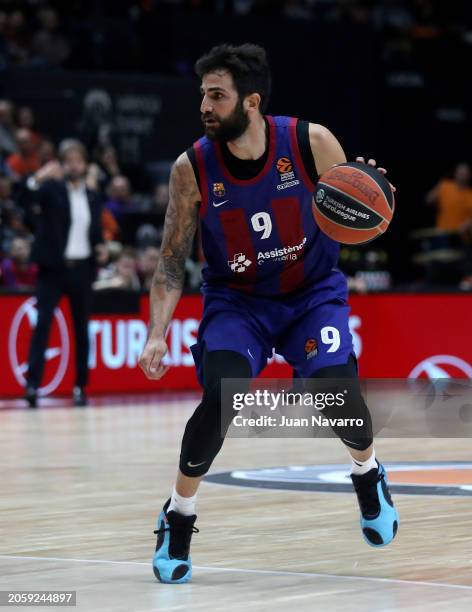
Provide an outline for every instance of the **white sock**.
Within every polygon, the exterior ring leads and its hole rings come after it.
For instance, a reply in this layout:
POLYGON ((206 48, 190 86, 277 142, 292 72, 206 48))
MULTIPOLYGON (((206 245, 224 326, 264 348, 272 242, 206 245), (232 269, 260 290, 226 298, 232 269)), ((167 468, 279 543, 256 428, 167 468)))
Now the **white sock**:
POLYGON ((375 450, 373 448, 371 456, 367 460, 362 462, 356 459, 351 458, 351 474, 357 475, 361 475, 365 474, 372 469, 378 467, 376 460, 375 454, 375 450))
POLYGON ((197 494, 191 497, 185 497, 178 494, 174 486, 169 507, 168 508, 167 512, 174 511, 184 516, 188 516, 196 514, 195 510, 196 508, 196 502, 197 494))

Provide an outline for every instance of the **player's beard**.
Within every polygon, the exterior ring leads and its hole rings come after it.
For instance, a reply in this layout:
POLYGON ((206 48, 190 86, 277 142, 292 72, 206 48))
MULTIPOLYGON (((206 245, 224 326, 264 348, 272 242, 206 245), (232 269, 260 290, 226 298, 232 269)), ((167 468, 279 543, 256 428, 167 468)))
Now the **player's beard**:
POLYGON ((218 126, 209 126, 205 125, 205 135, 211 140, 225 143, 236 140, 238 138, 245 132, 249 125, 249 118, 248 113, 244 111, 242 100, 238 100, 234 109, 230 115, 223 119, 217 116, 213 116, 210 114, 201 117, 203 121, 206 118, 213 118, 218 122, 218 126))

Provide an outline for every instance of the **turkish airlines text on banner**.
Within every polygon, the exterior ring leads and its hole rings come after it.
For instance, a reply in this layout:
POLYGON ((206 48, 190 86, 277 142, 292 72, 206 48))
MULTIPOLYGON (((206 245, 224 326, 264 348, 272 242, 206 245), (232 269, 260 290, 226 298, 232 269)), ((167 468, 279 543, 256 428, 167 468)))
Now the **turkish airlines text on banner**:
MULTIPOLYGON (((423 295, 383 294, 351 297, 350 325, 354 349, 359 361, 360 375, 364 378, 472 378, 472 345, 469 319, 472 308, 472 295, 423 295)), ((167 336, 169 351, 165 360, 170 369, 161 381, 148 381, 137 364, 146 339, 149 310, 148 296, 142 296, 139 313, 104 315, 94 315, 89 324, 90 345, 89 364, 91 369, 89 393, 118 393, 148 391, 159 389, 198 389, 190 346, 195 343, 202 312, 201 296, 184 296, 178 305, 167 336)), ((31 335, 37 319, 36 300, 31 296, 6 295, 1 297, 0 352, 4 369, 0 382, 0 397, 22 396, 27 368, 27 357, 31 335)), ((46 366, 41 392, 59 394, 70 392, 73 384, 74 344, 70 311, 66 300, 62 300, 55 312, 46 358, 46 366)), ((336 350, 336 329, 325 330, 307 329, 304 349, 309 346, 306 357, 316 364, 317 352, 325 345, 326 350, 336 350)), ((281 356, 275 355, 263 373, 264 377, 291 377, 291 370, 281 356)))

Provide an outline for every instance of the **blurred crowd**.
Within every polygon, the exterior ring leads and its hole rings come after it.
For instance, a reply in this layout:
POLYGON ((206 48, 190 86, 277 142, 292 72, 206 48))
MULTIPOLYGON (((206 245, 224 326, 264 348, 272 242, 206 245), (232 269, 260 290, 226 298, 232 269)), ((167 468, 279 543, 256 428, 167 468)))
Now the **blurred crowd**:
MULTIPOLYGON (((40 212, 28 187, 28 179, 46 174, 53 178, 60 170, 56 144, 36 125, 34 111, 29 106, 17 107, 9 100, 0 100, 0 287, 12 290, 30 290, 34 288, 38 271, 30 256, 40 212)), ((161 243, 168 192, 167 182, 159 182, 152 193, 134 193, 129 178, 123 174, 116 151, 111 145, 96 151, 90 151, 86 185, 100 194, 103 202, 102 223, 106 252, 101 259, 94 289, 121 288, 135 290, 149 290, 161 243), (143 210, 143 202, 146 211, 154 211, 152 222, 138 223, 135 232, 128 232, 131 219, 141 219, 139 212, 143 210)), ((425 204, 434 209, 435 224, 412 233, 416 253, 412 261, 418 268, 418 275, 427 286, 440 285, 472 290, 472 175, 470 166, 464 162, 456 166, 450 176, 443 176, 425 196, 425 204)), ((341 249, 340 264, 349 277, 351 291, 361 292, 387 290, 392 287, 388 253, 375 244, 341 249)), ((187 263, 187 289, 196 290, 200 282, 201 261, 199 247, 195 244, 191 258, 187 263)))
MULTIPOLYGON (((402 247, 411 251, 412 283, 405 289, 414 290, 429 290, 437 287, 467 291, 472 291, 472 169, 468 162, 460 162, 453 167, 450 172, 446 172, 424 196, 423 208, 425 221, 419 229, 410 228, 409 233, 403 237, 402 247)), ((340 266, 349 278, 350 289, 359 293, 392 289, 393 282, 389 269, 389 253, 381 249, 376 249, 376 242, 358 247, 341 248, 340 257, 340 266)))
POLYGON ((167 41, 163 20, 189 12, 241 16, 249 15, 276 16, 291 20, 356 23, 365 25, 381 32, 383 36, 394 35, 390 52, 404 51, 411 39, 437 38, 450 35, 470 41, 470 3, 447 3, 436 0, 134 0, 114 2, 103 0, 87 0, 67 2, 36 0, 3 0, 0 6, 0 70, 10 65, 53 69, 62 67, 76 69, 103 68, 108 69, 152 69, 156 67, 166 72, 180 72, 191 67, 167 41), (167 46, 159 53, 159 40, 167 46))
MULTIPOLYGON (((382 42, 379 53, 383 62, 389 65, 410 66, 413 50, 421 47, 420 59, 430 65, 438 65, 442 55, 436 56, 427 41, 439 41, 451 51, 458 40, 462 46, 457 55, 466 62, 463 46, 471 47, 472 39, 470 17, 472 3, 446 3, 435 0, 137 0, 110 2, 103 0, 73 0, 67 3, 50 0, 3 0, 0 4, 0 85, 2 70, 11 67, 23 74, 22 69, 45 70, 151 70, 155 72, 186 74, 191 72, 194 58, 182 56, 172 41, 176 33, 169 24, 178 24, 180 15, 191 13, 223 16, 278 15, 287 20, 361 24, 377 32, 382 42)), ((87 103, 87 112, 79 126, 71 127, 88 148, 89 162, 87 185, 100 193, 104 204, 101 222, 108 251, 99 271, 95 288, 124 287, 137 290, 149 288, 162 237, 162 227, 168 200, 169 160, 152 160, 153 176, 144 180, 120 159, 105 116, 106 101, 97 98, 100 92, 94 91, 87 103)), ((0 98, 0 287, 18 289, 34 287, 37 271, 29 258, 39 213, 27 192, 27 178, 58 163, 57 142, 48 136, 48 125, 37 125, 34 109, 0 98)), ((468 290, 472 290, 472 192, 470 167, 465 161, 439 180, 425 196, 426 203, 424 228, 417 231, 405 226, 402 231, 411 232, 403 246, 413 254, 406 263, 425 286, 440 285, 468 290)), ((376 244, 341 250, 341 266, 349 276, 352 290, 360 292, 391 289, 392 250, 376 244)), ((196 289, 200 279, 201 262, 196 244, 187 266, 187 288, 196 289)), ((460 62, 450 60, 447 72, 461 70, 460 62)), ((413 100, 416 90, 415 82, 410 84, 413 100)), ((410 114, 414 119, 419 109, 410 109, 410 114)), ((389 91, 384 101, 394 99, 389 91)), ((386 114, 397 111, 386 106, 386 114)))
POLYGON ((464 161, 456 165, 450 175, 442 177, 425 196, 425 204, 435 208, 435 227, 423 229, 413 233, 419 243, 418 253, 412 258, 423 267, 426 274, 426 279, 430 284, 455 285, 464 290, 472 290, 472 170, 470 165, 464 161))
MULTIPOLYGON (((34 199, 34 192, 28 188, 28 179, 35 177, 59 178, 61 172, 57 152, 57 143, 51 141, 35 123, 34 111, 28 107, 17 107, 9 100, 0 100, 0 287, 12 290, 31 290, 35 285, 38 271, 36 265, 29 261, 35 232, 41 212, 34 199)), ((98 192, 103 202, 102 219, 103 236, 107 247, 105 256, 101 258, 95 289, 123 288, 148 291, 156 264, 162 237, 162 227, 169 193, 160 182, 156 187, 157 194, 134 194, 130 181, 122 172, 116 152, 111 146, 106 149, 89 153, 89 161, 86 179, 87 187, 98 192), (146 211, 154 210, 153 223, 141 223, 133 234, 126 231, 134 212, 142 209, 142 201, 147 202, 146 211), (131 244, 126 239, 127 235, 134 236, 131 244)), ((188 285, 195 288, 198 284, 200 267, 199 262, 188 260, 188 285)))

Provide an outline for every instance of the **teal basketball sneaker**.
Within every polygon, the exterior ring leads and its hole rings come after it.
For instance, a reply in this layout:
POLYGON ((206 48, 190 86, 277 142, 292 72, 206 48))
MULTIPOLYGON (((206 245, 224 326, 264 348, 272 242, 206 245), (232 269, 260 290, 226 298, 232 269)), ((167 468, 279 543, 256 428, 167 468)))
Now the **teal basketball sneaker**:
POLYGON ((376 547, 383 547, 392 541, 396 534, 399 526, 399 515, 394 506, 388 487, 386 473, 383 465, 377 462, 378 468, 374 468, 362 476, 351 474, 351 478, 356 492, 361 513, 360 523, 364 538, 369 545, 376 547))
POLYGON ((179 584, 187 582, 192 578, 192 563, 190 555, 190 544, 193 533, 200 532, 194 525, 197 515, 185 516, 173 511, 167 512, 170 502, 170 498, 165 504, 159 516, 157 523, 157 528, 154 532, 157 536, 157 542, 153 562, 153 570, 157 579, 162 582, 179 584))

